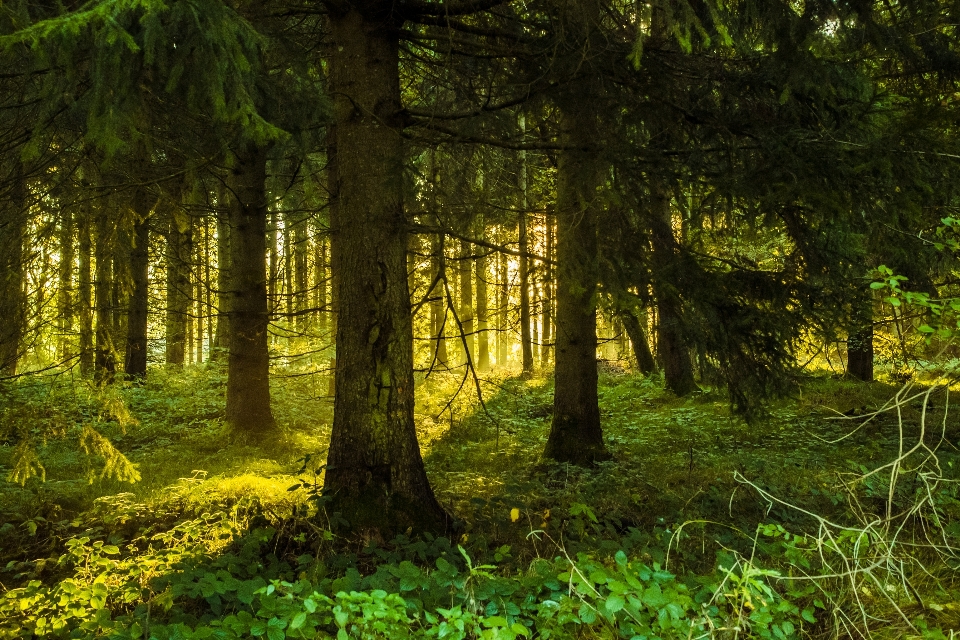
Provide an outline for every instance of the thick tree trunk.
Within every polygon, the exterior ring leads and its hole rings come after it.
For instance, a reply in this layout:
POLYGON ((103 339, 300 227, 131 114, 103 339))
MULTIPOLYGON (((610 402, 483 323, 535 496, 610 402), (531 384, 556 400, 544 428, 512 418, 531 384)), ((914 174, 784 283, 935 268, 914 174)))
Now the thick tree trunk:
POLYGON ((847 372, 849 376, 862 381, 869 382, 874 381, 873 362, 874 357, 873 342, 873 317, 872 302, 868 299, 859 310, 855 325, 848 335, 847 344, 847 372))
POLYGON ((172 213, 166 241, 166 306, 165 331, 165 364, 182 367, 186 360, 187 338, 187 319, 189 307, 191 286, 190 279, 190 261, 192 242, 190 219, 179 209, 179 202, 172 213))
POLYGON ((643 327, 639 319, 632 311, 624 309, 620 315, 627 334, 629 336, 638 368, 641 374, 645 375, 649 375, 657 373, 657 369, 656 362, 654 358, 643 327))
POLYGON ((5 214, 0 222, 0 319, 0 373, 9 376, 16 375, 22 354, 22 344, 26 321, 26 299, 24 287, 25 268, 23 247, 28 209, 27 204, 27 189, 19 164, 13 176, 12 198, 4 205, 5 214))
POLYGON ((79 224, 78 304, 80 327, 79 340, 80 360, 79 364, 81 377, 85 379, 93 378, 95 361, 94 354, 94 337, 91 263, 92 259, 92 250, 91 225, 89 205, 84 205, 79 224))
POLYGON ((270 404, 268 335, 269 319, 265 260, 267 249, 265 244, 267 236, 266 150, 250 143, 238 152, 229 178, 233 201, 230 209, 231 293, 229 328, 230 332, 227 381, 226 419, 236 435, 244 439, 256 439, 272 433, 276 427, 270 404))
POLYGON ((653 212, 651 217, 653 245, 653 258, 657 276, 653 282, 658 318, 658 353, 664 372, 666 388, 680 397, 699 390, 694 378, 690 353, 682 332, 681 302, 669 280, 675 267, 677 249, 672 227, 669 195, 665 187, 654 179, 651 190, 653 212))
POLYGON ((334 507, 354 528, 388 535, 408 528, 444 532, 450 529, 450 519, 436 500, 425 473, 414 424, 413 336, 406 264, 407 235, 402 196, 401 102, 399 76, 399 25, 393 21, 393 0, 370 1, 330 14, 331 50, 330 77, 337 131, 337 146, 339 218, 350 223, 339 225, 334 255, 340 313, 337 335, 337 371, 333 429, 328 455, 324 491, 333 497, 334 507))
POLYGON ((136 191, 132 205, 135 218, 134 231, 129 256, 130 271, 132 287, 129 304, 125 362, 125 373, 130 378, 142 378, 146 376, 147 362, 147 348, 149 265, 148 256, 149 232, 148 217, 150 213, 150 193, 145 189, 141 188, 136 191))
POLYGON ((599 182, 598 163, 594 152, 587 150, 599 140, 592 100, 576 102, 567 99, 561 108, 561 138, 564 149, 560 155, 557 178, 557 270, 554 416, 544 455, 558 461, 579 464, 590 464, 609 457, 602 438, 598 400, 596 292, 599 278, 596 189, 599 182))
POLYGON ((113 381, 116 371, 116 352, 113 340, 114 323, 113 310, 114 301, 113 276, 113 260, 115 236, 115 227, 103 202, 96 215, 97 228, 95 250, 96 265, 94 279, 94 293, 96 322, 95 345, 94 379, 99 384, 107 384, 113 381))

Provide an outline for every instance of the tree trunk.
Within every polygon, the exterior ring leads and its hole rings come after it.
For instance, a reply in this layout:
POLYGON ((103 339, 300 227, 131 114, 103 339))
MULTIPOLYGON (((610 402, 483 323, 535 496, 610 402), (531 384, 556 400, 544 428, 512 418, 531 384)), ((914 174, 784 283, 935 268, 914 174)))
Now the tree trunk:
POLYGON ((253 441, 273 432, 276 427, 270 404, 268 335, 269 319, 266 271, 267 238, 266 149, 249 143, 237 155, 229 176, 232 205, 230 209, 230 239, 231 261, 229 340, 226 409, 226 418, 236 436, 253 441))
POLYGON ((190 260, 192 243, 190 218, 183 212, 178 202, 171 214, 166 243, 166 306, 165 333, 165 364, 182 367, 186 360, 187 334, 187 318, 189 307, 191 286, 190 279, 190 260))
POLYGON ((112 381, 116 372, 116 353, 113 339, 114 321, 113 312, 114 297, 113 284, 114 225, 106 208, 106 202, 101 202, 96 215, 97 228, 95 250, 96 265, 94 279, 94 294, 96 317, 94 380, 99 384, 108 384, 112 381))
POLYGON ((509 275, 506 254, 502 253, 497 253, 497 280, 498 284, 497 335, 496 339, 497 353, 497 366, 502 368, 507 365, 509 358, 509 329, 508 320, 509 294, 509 275))
POLYGON ((60 257, 59 269, 58 310, 58 316, 57 325, 59 336, 57 351, 57 357, 62 363, 70 360, 73 356, 71 335, 74 330, 75 309, 74 304, 73 272, 75 259, 75 245, 74 240, 75 228, 73 212, 71 207, 67 207, 62 210, 59 241, 60 257))
POLYGON ((24 285, 25 270, 23 245, 28 212, 27 199, 27 189, 19 163, 12 178, 13 183, 11 198, 6 204, 4 220, 0 225, 0 318, 0 371, 4 375, 11 376, 16 375, 22 354, 22 344, 26 321, 26 301, 24 285))
POLYGON ((79 223, 79 246, 78 303, 80 326, 79 342, 80 360, 79 364, 81 377, 85 379, 93 378, 95 361, 94 354, 94 344, 92 282, 91 266, 92 258, 92 244, 90 224, 91 220, 89 204, 83 206, 79 223))
POLYGON ((330 76, 336 126, 338 217, 350 223, 339 225, 334 256, 340 315, 337 334, 337 370, 333 428, 323 490, 334 499, 333 507, 356 529, 388 535, 411 528, 445 533, 450 527, 450 518, 439 505, 428 482, 419 449, 414 422, 413 334, 406 268, 407 230, 402 198, 403 168, 401 105, 399 74, 399 25, 393 20, 393 0, 374 0, 330 14, 331 49, 330 76))
POLYGON ((598 400, 596 292, 599 278, 596 189, 599 183, 598 162, 594 152, 587 150, 599 140, 593 100, 577 102, 567 99, 561 106, 561 138, 564 149, 560 154, 557 177, 557 268, 554 414, 544 456, 558 461, 586 465, 609 457, 602 436, 598 400))
POLYGON ((217 310, 215 348, 211 353, 211 358, 216 361, 222 361, 228 352, 229 342, 230 269, 230 206, 223 192, 219 194, 216 212, 217 250, 217 310))
POLYGON ((544 265, 544 276, 542 284, 543 295, 542 310, 541 367, 546 368, 550 362, 550 355, 554 338, 553 333, 554 296, 553 291, 553 282, 554 278, 553 265, 550 261, 554 259, 555 243, 552 212, 548 210, 545 220, 545 256, 548 261, 544 265))
MULTIPOLYGON (((530 322, 531 322, 530 304, 529 259, 527 255, 529 250, 527 209, 528 205, 526 151, 520 151, 520 178, 521 204, 518 223, 519 231, 518 244, 521 255, 519 259, 520 315, 521 356, 522 368, 522 376, 527 377, 533 375, 534 365, 530 322)), ((521 129, 525 132, 525 120, 521 115, 521 129)))
POLYGON ((135 218, 134 231, 129 257, 132 287, 129 305, 125 361, 125 373, 129 378, 138 379, 146 376, 147 362, 147 347, 149 266, 148 255, 149 233, 148 217, 150 213, 150 194, 145 188, 137 188, 132 205, 135 218))
POLYGON ((672 227, 669 194, 664 186, 655 177, 651 183, 653 256, 656 274, 653 284, 658 316, 658 353, 664 372, 666 388, 681 397, 700 389, 695 381, 690 353, 682 332, 681 300, 670 282, 671 277, 680 277, 675 271, 677 249, 672 227))
POLYGON ((430 293, 430 314, 431 336, 435 345, 433 358, 441 369, 446 369, 448 365, 448 358, 447 347, 445 339, 446 319, 447 308, 444 285, 438 277, 445 272, 444 236, 442 233, 431 235, 431 282, 438 282, 430 293))
POLYGON ((206 265, 203 254, 204 248, 204 239, 206 222, 205 218, 199 218, 194 228, 194 251, 193 260, 195 276, 194 280, 195 322, 195 362, 200 365, 203 361, 203 347, 205 322, 204 293, 205 285, 203 277, 206 265))
POLYGON ((475 358, 476 352, 475 348, 473 288, 472 277, 473 273, 472 264, 473 260, 471 256, 472 250, 469 242, 461 240, 460 245, 460 259, 458 265, 458 269, 460 296, 460 303, 459 316, 463 331, 463 339, 462 343, 465 347, 464 363, 469 362, 476 364, 475 358))
POLYGON ((869 382, 874 381, 873 364, 874 351, 873 346, 873 315, 872 302, 868 297, 866 302, 862 303, 858 311, 854 327, 849 333, 847 343, 847 372, 849 376, 862 381, 869 382))
POLYGON ((645 376, 657 373, 656 363, 646 337, 646 333, 638 317, 631 311, 624 309, 620 313, 626 332, 630 339, 639 371, 645 376))
POLYGON ((282 280, 283 288, 283 297, 288 330, 287 335, 289 337, 289 327, 295 322, 294 317, 294 308, 295 304, 294 293, 293 254, 294 249, 293 226, 292 215, 288 214, 284 216, 284 225, 282 237, 283 255, 283 276, 282 280))
MULTIPOLYGON (((488 314, 487 267, 488 261, 487 254, 483 253, 476 260, 476 307, 477 329, 477 355, 476 366, 479 371, 484 372, 490 370, 489 338, 488 331, 488 314)), ((481 236, 485 238, 485 228, 481 225, 481 236)))
POLYGON ((335 123, 330 123, 327 127, 326 137, 327 165, 327 185, 329 196, 330 239, 329 253, 330 277, 330 307, 329 320, 330 327, 329 334, 333 340, 333 351, 329 361, 328 396, 335 397, 336 389, 337 353, 336 337, 338 333, 339 303, 339 290, 338 286, 339 276, 337 269, 338 261, 336 257, 336 252, 339 245, 337 238, 340 232, 340 198, 339 194, 340 176, 337 151, 337 128, 335 123))
POLYGON ((293 246, 294 256, 294 324, 299 327, 303 327, 306 319, 305 313, 308 305, 307 299, 308 291, 308 262, 307 258, 308 248, 308 242, 306 228, 306 221, 299 214, 295 219, 293 230, 294 248, 293 246))

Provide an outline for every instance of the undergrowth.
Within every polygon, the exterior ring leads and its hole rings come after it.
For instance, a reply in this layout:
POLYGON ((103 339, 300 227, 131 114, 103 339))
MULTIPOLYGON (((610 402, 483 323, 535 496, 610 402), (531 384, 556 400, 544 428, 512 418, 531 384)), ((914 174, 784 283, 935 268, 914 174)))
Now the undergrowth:
POLYGON ((340 638, 827 638, 952 638, 960 624, 960 587, 956 579, 960 533, 956 438, 946 385, 899 388, 813 376, 797 398, 775 405, 765 419, 750 426, 731 416, 724 398, 709 392, 681 401, 664 391, 659 380, 615 373, 601 376, 601 409, 612 460, 586 470, 540 460, 551 416, 552 382, 492 375, 483 379, 484 407, 464 394, 449 402, 462 379, 454 374, 435 374, 421 383, 417 413, 427 469, 440 501, 466 525, 459 539, 402 536, 390 541, 334 536, 320 488, 332 407, 307 378, 282 379, 272 391, 283 440, 256 447, 232 442, 223 425, 223 376, 215 367, 151 373, 148 383, 113 387, 107 393, 67 380, 13 384, 3 389, 0 461, 13 482, 0 486, 0 637, 233 638, 335 637, 340 638), (80 451, 80 441, 92 428, 112 450, 80 451))

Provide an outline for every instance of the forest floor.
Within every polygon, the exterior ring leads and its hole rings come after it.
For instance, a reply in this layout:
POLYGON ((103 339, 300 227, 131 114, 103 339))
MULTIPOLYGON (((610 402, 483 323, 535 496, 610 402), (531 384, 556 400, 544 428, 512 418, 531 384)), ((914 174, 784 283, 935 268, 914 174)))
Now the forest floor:
POLYGON ((66 380, 23 382, 3 390, 0 415, 20 436, 0 445, 0 472, 46 474, 0 485, 0 637, 286 637, 597 638, 804 637, 953 638, 960 625, 960 503, 958 499, 960 422, 948 408, 944 387, 856 383, 824 375, 808 377, 795 397, 777 402, 752 425, 732 415, 725 397, 709 390, 682 400, 663 390, 661 381, 611 370, 601 376, 600 404, 611 460, 588 470, 541 461, 552 408, 552 380, 491 376, 482 380, 483 407, 467 385, 451 403, 462 377, 436 373, 420 384, 417 414, 426 469, 440 502, 464 524, 461 538, 346 539, 333 535, 319 490, 332 412, 324 378, 277 376, 273 389, 274 411, 285 436, 257 447, 232 443, 222 423, 224 378, 216 369, 193 368, 178 374, 152 370, 148 383, 100 390, 66 380), (126 483, 113 476, 131 473, 109 444, 89 435, 91 425, 134 465, 140 481, 126 483))

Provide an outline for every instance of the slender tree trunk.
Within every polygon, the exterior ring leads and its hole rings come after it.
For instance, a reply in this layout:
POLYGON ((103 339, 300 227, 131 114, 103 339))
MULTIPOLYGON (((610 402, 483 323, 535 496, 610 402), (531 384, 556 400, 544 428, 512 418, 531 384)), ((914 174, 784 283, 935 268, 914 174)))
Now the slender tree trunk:
POLYGON ((588 149, 599 141, 599 136, 593 100, 585 99, 578 101, 567 99, 561 106, 561 138, 564 148, 560 154, 557 177, 557 290, 554 415, 544 455, 555 460, 577 464, 590 464, 609 457, 602 437, 597 386, 597 318, 596 295, 599 271, 596 192, 600 176, 596 154, 588 149))
POLYGON ((113 259, 115 239, 115 228, 107 208, 107 202, 102 202, 96 216, 97 226, 95 250, 96 263, 94 281, 94 292, 96 316, 94 379, 99 384, 107 384, 113 381, 116 371, 116 352, 113 340, 114 321, 113 312, 114 299, 113 276, 113 259))
POLYGON ((223 192, 218 197, 216 213, 217 247, 217 311, 215 348, 210 355, 215 362, 224 360, 229 348, 229 338, 230 272, 230 206, 223 192))
POLYGON ((497 317, 497 336, 496 340, 497 350, 497 366, 502 368, 507 365, 509 358, 509 329, 508 318, 509 296, 509 275, 506 255, 498 252, 497 257, 498 302, 497 317))
POLYGON ((458 265, 458 269, 460 296, 460 308, 458 312, 463 330, 463 342, 466 346, 465 363, 469 360, 475 365, 476 359, 474 317, 473 285, 472 250, 470 243, 465 241, 460 241, 460 259, 458 265))
POLYGON ((294 323, 294 292, 293 255, 294 247, 292 215, 288 214, 284 216, 284 225, 282 238, 283 254, 283 295, 285 311, 288 327, 294 323))
POLYGON ((80 373, 82 378, 89 379, 93 377, 95 360, 94 353, 93 300, 91 265, 92 259, 92 242, 90 225, 91 219, 89 204, 84 204, 79 223, 78 305, 80 325, 79 343, 80 357, 80 373))
POLYGON ((294 324, 300 328, 305 324, 306 316, 302 315, 307 311, 308 279, 308 240, 306 230, 306 222, 299 214, 295 220, 293 230, 294 246, 293 250, 294 264, 294 324))
POLYGON ((273 211, 268 213, 268 219, 267 256, 269 272, 268 279, 268 311, 270 316, 274 316, 279 308, 280 301, 278 296, 279 276, 279 266, 280 256, 277 248, 279 236, 279 216, 277 212, 273 211))
POLYGON ((336 393, 337 349, 338 322, 340 305, 339 282, 337 251, 339 244, 338 239, 340 232, 340 198, 339 193, 340 175, 337 151, 337 127, 335 123, 331 123, 327 127, 326 139, 328 160, 327 177, 329 197, 330 237, 329 259, 330 263, 330 285, 329 334, 333 340, 333 351, 329 361, 329 374, 328 395, 334 398, 336 393))
POLYGON ((68 207, 62 210, 59 243, 60 252, 58 302, 58 319, 57 324, 59 336, 57 352, 57 358, 62 362, 68 361, 73 355, 71 334, 74 330, 74 320, 75 316, 73 274, 75 259, 75 224, 72 208, 68 207))
POLYGON ((445 369, 448 365, 448 356, 445 336, 447 307, 443 282, 437 278, 445 271, 444 234, 431 235, 431 282, 438 282, 430 293, 430 313, 431 335, 435 346, 434 357, 438 366, 445 369))
POLYGON ((553 332, 554 297, 553 290, 553 283, 554 277, 553 264, 549 261, 553 259, 555 250, 554 241, 553 217, 552 212, 548 211, 545 217, 545 256, 548 261, 544 265, 544 276, 542 286, 543 293, 542 312, 541 361, 541 367, 546 368, 550 361, 551 346, 554 339, 553 332))
POLYGON ((656 363, 646 337, 646 333, 638 317, 628 310, 625 309, 621 311, 621 316, 626 332, 630 339, 639 371, 644 375, 650 375, 657 372, 656 363))
POLYGON ((315 264, 314 304, 320 335, 326 334, 328 322, 329 309, 327 305, 328 301, 328 289, 329 279, 327 266, 328 260, 327 240, 325 235, 321 235, 321 231, 317 228, 314 242, 315 264))
POLYGON ((165 362, 169 365, 181 367, 185 364, 187 352, 187 320, 191 285, 190 280, 190 258, 192 242, 190 218, 182 211, 178 202, 171 214, 166 243, 166 306, 165 333, 165 362))
POLYGON ((203 240, 202 261, 204 276, 204 286, 203 297, 207 321, 208 360, 213 360, 216 346, 213 295, 214 288, 211 276, 211 227, 209 218, 204 216, 203 225, 203 240))
POLYGON ((231 293, 229 326, 230 332, 227 382, 226 419, 235 433, 242 438, 256 440, 272 433, 276 427, 270 404, 268 335, 269 317, 267 294, 266 253, 265 241, 267 236, 266 149, 249 143, 239 151, 229 177, 233 201, 230 209, 231 293))
POLYGON ((4 375, 16 375, 22 354, 26 317, 25 275, 23 246, 28 212, 27 199, 27 188, 22 172, 22 167, 18 163, 13 176, 12 196, 6 204, 4 220, 0 221, 0 319, 0 371, 4 375))
MULTIPOLYGON (((476 258, 476 307, 477 329, 477 358, 476 365, 478 370, 482 372, 490 371, 489 339, 488 296, 487 284, 488 272, 488 255, 484 253, 476 258)), ((481 224, 481 237, 485 237, 485 228, 481 224)))
MULTIPOLYGON (((526 151, 520 151, 520 178, 521 204, 518 223, 519 231, 519 249, 522 254, 519 259, 520 317, 521 359, 523 376, 528 377, 533 374, 534 364, 532 346, 530 300, 529 263, 528 215, 527 172, 526 151)), ((525 132, 525 120, 521 115, 521 129, 525 132)))
POLYGON ((149 265, 148 247, 149 243, 149 218, 151 201, 149 192, 144 188, 138 188, 135 193, 132 205, 133 213, 135 217, 132 242, 129 255, 130 272, 132 288, 129 305, 125 361, 125 373, 130 378, 137 379, 146 377, 147 363, 147 348, 149 265))
POLYGON ((682 332, 681 301, 670 283, 671 277, 681 277, 676 272, 676 241, 673 234, 669 194, 664 186, 655 177, 651 183, 653 256, 656 274, 653 284, 656 301, 658 320, 658 353, 664 372, 666 388, 680 397, 700 389, 695 382, 690 352, 682 332))
POLYGON ((873 344, 873 313, 872 302, 867 292, 866 301, 860 304, 854 326, 848 335, 847 346, 847 372, 849 376, 862 381, 869 382, 874 381, 873 362, 874 355, 873 344))
POLYGON ((194 293, 195 303, 195 362, 201 365, 203 361, 203 347, 205 323, 204 293, 205 283, 202 276, 205 272, 205 263, 203 254, 204 248, 204 234, 206 223, 205 218, 200 218, 194 231, 195 243, 194 261, 195 281, 194 293))
POLYGON ((330 75, 337 140, 339 218, 350 223, 339 225, 334 255, 340 315, 337 334, 338 361, 333 429, 328 455, 324 491, 334 497, 334 506, 354 528, 386 534, 411 528, 441 532, 450 529, 450 519, 436 500, 427 479, 419 449, 414 422, 413 335, 406 268, 407 228, 402 200, 403 166, 401 104, 399 73, 399 30, 392 0, 373 0, 330 13, 331 52, 330 75))

